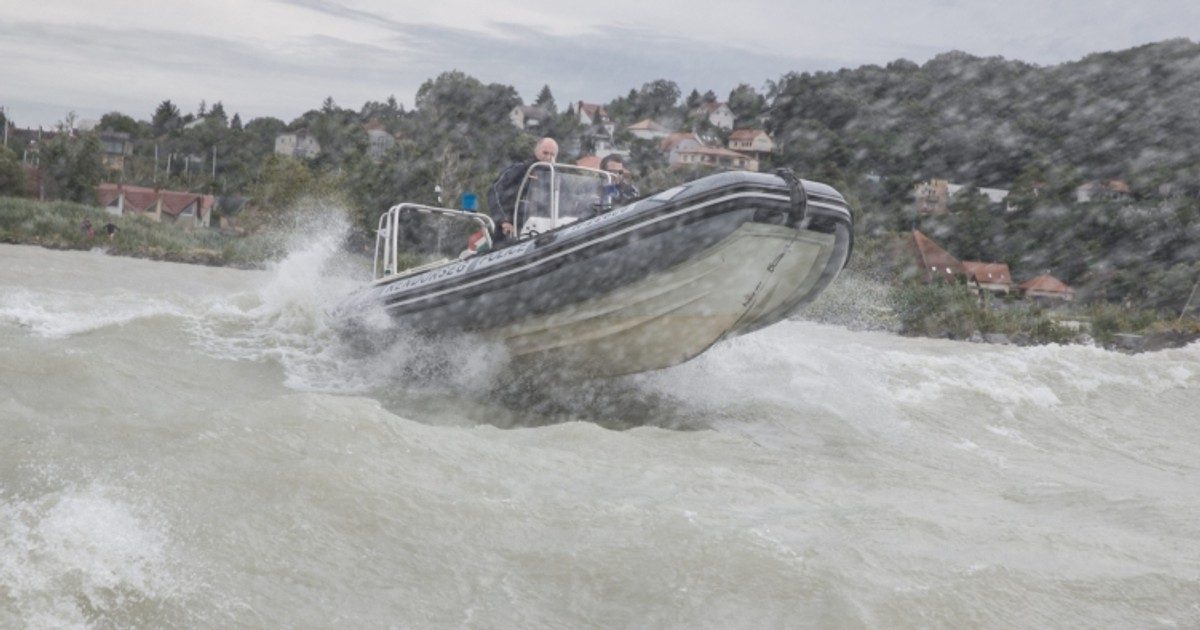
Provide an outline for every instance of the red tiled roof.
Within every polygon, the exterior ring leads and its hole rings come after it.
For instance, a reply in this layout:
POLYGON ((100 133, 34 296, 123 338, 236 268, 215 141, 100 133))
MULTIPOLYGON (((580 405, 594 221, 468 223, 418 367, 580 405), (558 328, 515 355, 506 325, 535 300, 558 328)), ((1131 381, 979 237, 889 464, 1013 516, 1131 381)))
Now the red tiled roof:
POLYGON ((132 186, 122 186, 122 191, 125 197, 124 207, 127 209, 142 212, 146 211, 155 205, 159 197, 159 192, 151 188, 132 186))
POLYGON ((672 149, 684 140, 689 139, 693 139, 698 143, 702 144, 697 135, 693 132, 676 132, 665 137, 661 140, 659 145, 660 151, 668 151, 672 149))
POLYGON ((1074 290, 1056 278, 1049 274, 1042 275, 1023 282, 1019 285, 1019 289, 1026 292, 1031 291, 1050 293, 1073 294, 1074 290))
POLYGON ((667 129, 662 125, 650 119, 645 119, 643 120, 628 126, 627 129, 636 131, 640 130, 655 131, 667 131, 667 129))
POLYGON ((107 206, 117 200, 120 195, 120 189, 118 184, 105 183, 101 183, 97 190, 97 199, 100 206, 107 206))
POLYGON ((914 242, 917 250, 918 262, 921 266, 924 277, 930 280, 936 277, 953 282, 955 275, 966 275, 966 270, 962 263, 918 230, 913 230, 914 242))
POLYGON ((163 206, 162 209, 164 213, 172 215, 178 215, 184 211, 188 206, 196 202, 200 196, 194 193, 170 191, 162 191, 163 206))
POLYGON ((764 135, 767 133, 763 130, 751 129, 739 129, 733 131, 730 135, 729 140, 752 140, 756 138, 760 135, 764 135))
POLYGON ((735 157, 745 159, 752 159, 750 157, 738 152, 723 148, 703 146, 697 148, 682 150, 678 154, 691 154, 708 155, 720 157, 735 157))
POLYGON ((122 193, 125 197, 124 208, 129 211, 144 212, 151 210, 161 198, 163 213, 177 216, 191 204, 196 203, 196 212, 198 216, 205 216, 215 205, 215 196, 182 191, 161 191, 153 188, 111 183, 101 183, 97 188, 97 197, 101 205, 106 206, 116 200, 122 193))
POLYGON ((598 104, 587 103, 583 101, 578 101, 577 107, 595 121, 597 117, 597 114, 602 117, 607 117, 607 113, 603 106, 598 104))
POLYGON ((162 191, 163 207, 163 212, 177 217, 192 204, 196 204, 195 215, 202 218, 215 203, 215 196, 179 191, 162 191))
POLYGON ((974 278, 980 283, 1003 284, 1012 284, 1011 274, 1008 265, 1004 263, 992 263, 973 261, 962 261, 962 265, 966 271, 968 278, 974 278))

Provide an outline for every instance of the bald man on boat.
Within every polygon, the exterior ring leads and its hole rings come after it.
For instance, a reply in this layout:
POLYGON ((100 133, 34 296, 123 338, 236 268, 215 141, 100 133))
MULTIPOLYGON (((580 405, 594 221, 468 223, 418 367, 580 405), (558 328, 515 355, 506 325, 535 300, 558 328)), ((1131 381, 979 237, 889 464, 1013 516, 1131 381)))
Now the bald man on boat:
POLYGON ((534 149, 534 159, 510 165, 503 170, 497 180, 489 189, 488 196, 489 210, 498 228, 495 240, 513 239, 517 237, 513 213, 520 187, 526 173, 531 166, 538 162, 555 163, 558 152, 558 144, 553 138, 545 137, 539 140, 534 149))

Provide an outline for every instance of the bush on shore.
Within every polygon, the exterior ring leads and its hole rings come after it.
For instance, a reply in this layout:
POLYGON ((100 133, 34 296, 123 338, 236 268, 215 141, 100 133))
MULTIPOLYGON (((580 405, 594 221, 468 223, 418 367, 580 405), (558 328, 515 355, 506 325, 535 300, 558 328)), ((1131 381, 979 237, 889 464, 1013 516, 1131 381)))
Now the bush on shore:
POLYGON ((977 333, 983 334, 998 333, 1010 336, 1024 335, 1033 343, 1065 343, 1074 338, 1075 332, 1058 323, 1036 304, 1014 304, 1002 308, 988 307, 976 292, 962 284, 927 284, 909 283, 896 286, 893 290, 896 312, 903 334, 958 339, 966 339, 977 333))

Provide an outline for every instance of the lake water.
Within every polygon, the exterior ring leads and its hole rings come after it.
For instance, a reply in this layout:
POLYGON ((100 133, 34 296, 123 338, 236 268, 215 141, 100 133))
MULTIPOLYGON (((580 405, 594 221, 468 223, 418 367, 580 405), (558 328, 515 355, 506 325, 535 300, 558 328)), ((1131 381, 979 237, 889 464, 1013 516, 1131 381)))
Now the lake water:
POLYGON ((0 244, 0 627, 202 627, 841 628, 1013 627, 1200 628, 1200 345, 1133 357, 1089 347, 1005 347, 916 339, 792 320, 719 345, 692 362, 660 372, 580 385, 506 385, 503 353, 468 341, 447 348, 393 335, 374 345, 342 340, 330 328, 324 312, 357 283, 330 240, 302 244, 270 271, 237 271, 0 244))

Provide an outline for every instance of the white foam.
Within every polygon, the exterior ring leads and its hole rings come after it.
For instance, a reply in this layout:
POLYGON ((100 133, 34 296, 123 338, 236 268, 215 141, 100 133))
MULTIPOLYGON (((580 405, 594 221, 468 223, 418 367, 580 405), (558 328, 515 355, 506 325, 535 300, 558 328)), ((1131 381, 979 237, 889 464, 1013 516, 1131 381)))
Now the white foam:
POLYGON ((120 614, 121 608, 147 600, 167 598, 180 592, 180 585, 170 572, 169 540, 160 519, 148 510, 140 509, 122 499, 117 489, 98 485, 55 492, 31 499, 0 504, 0 580, 23 622, 31 627, 84 627, 107 615, 120 614))
POLYGON ((33 290, 21 288, 8 288, 0 296, 0 321, 8 321, 30 329, 39 336, 51 338, 66 337, 157 316, 176 316, 184 314, 184 310, 168 301, 122 292, 116 292, 100 297, 94 294, 55 290, 33 290))
POLYGON ((392 320, 380 309, 366 313, 355 322, 366 330, 357 340, 343 339, 328 313, 345 297, 368 282, 370 271, 344 253, 343 245, 349 226, 341 209, 325 206, 309 210, 321 220, 301 220, 289 242, 289 255, 271 267, 264 281, 251 293, 228 297, 208 305, 203 314, 190 322, 197 347, 214 356, 237 360, 264 360, 278 362, 285 371, 284 385, 297 390, 339 393, 359 393, 403 383, 416 372, 436 372, 436 380, 448 388, 488 382, 492 373, 504 365, 503 354, 496 348, 463 336, 448 342, 433 342, 396 331, 392 320))

